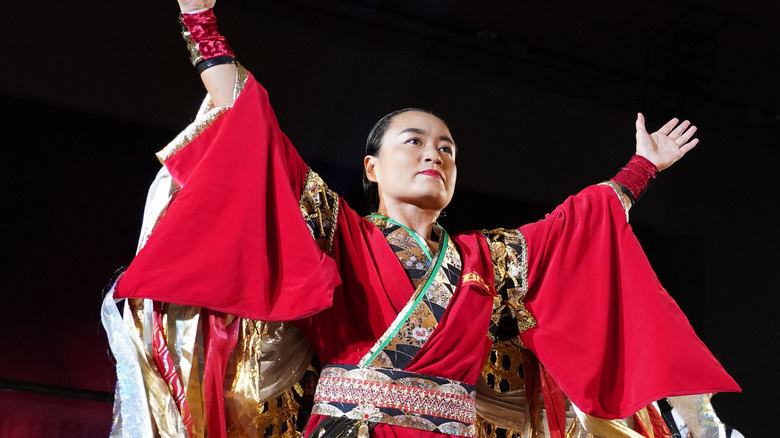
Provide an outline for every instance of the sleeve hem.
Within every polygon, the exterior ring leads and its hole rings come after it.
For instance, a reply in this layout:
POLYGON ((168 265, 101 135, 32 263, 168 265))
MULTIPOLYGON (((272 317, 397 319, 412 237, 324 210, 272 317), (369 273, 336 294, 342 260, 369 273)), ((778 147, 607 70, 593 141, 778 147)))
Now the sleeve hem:
MULTIPOLYGON (((229 105, 214 107, 212 104, 211 98, 208 94, 202 103, 197 115, 195 121, 188 126, 179 134, 164 148, 155 154, 162 164, 163 164, 198 136, 210 126, 233 105, 229 105)), ((248 77, 248 71, 240 65, 238 65, 234 89, 234 102, 238 97, 246 84, 248 77)))

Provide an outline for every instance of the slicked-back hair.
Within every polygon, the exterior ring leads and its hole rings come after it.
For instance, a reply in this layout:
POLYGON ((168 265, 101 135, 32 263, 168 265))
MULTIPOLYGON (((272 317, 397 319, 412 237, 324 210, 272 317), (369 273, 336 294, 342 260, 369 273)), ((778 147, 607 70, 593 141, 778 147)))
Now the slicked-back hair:
MULTIPOLYGON (((397 115, 412 111, 415 111, 429 114, 441 119, 438 115, 429 110, 410 107, 394 111, 384 116, 375 123, 367 138, 365 151, 365 155, 378 156, 381 148, 383 138, 393 118, 397 115)), ((363 188, 372 211, 377 211, 379 204, 378 184, 368 180, 365 168, 364 166, 363 173, 363 188)))

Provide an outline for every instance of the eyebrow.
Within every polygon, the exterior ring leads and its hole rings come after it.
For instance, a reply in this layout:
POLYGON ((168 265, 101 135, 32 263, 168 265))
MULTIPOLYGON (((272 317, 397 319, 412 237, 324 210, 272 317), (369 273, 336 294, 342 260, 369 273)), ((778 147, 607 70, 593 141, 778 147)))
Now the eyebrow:
MULTIPOLYGON (((403 130, 396 136, 399 136, 409 132, 422 135, 426 134, 426 131, 423 130, 418 128, 408 128, 403 130)), ((446 141, 452 144, 453 145, 455 145, 455 142, 449 137, 445 135, 441 135, 438 140, 446 141)))

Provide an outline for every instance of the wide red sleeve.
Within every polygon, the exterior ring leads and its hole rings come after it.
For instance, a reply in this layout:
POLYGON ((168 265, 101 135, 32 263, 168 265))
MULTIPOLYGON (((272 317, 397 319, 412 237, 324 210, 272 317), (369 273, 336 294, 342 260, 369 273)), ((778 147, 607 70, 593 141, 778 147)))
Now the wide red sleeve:
POLYGON ((319 249, 306 226, 299 208, 299 199, 307 168, 278 126, 264 90, 250 75, 243 90, 231 109, 217 119, 206 129, 165 161, 165 165, 181 188, 147 242, 130 265, 117 285, 116 297, 149 299, 208 308, 248 318, 268 321, 297 319, 311 315, 331 305, 333 290, 340 282, 334 261, 319 249))
POLYGON ((521 334, 522 340, 536 355, 574 404, 586 413, 608 419, 625 418, 652 402, 667 396, 732 391, 739 391, 738 385, 725 371, 694 332, 687 319, 659 282, 626 220, 622 205, 610 185, 591 186, 570 198, 543 220, 520 228, 527 240, 529 288, 525 305, 539 325, 521 334))

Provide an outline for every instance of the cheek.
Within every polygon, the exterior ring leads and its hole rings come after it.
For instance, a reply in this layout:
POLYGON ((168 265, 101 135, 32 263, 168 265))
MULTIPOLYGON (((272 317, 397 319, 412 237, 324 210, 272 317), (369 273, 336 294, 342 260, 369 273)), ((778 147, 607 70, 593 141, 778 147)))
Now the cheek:
POLYGON ((376 166, 375 171, 376 177, 379 182, 386 185, 393 185, 396 181, 400 180, 403 174, 403 170, 407 167, 395 160, 389 159, 384 159, 381 163, 376 166))
POLYGON ((414 160, 407 156, 395 156, 386 161, 385 171, 386 173, 396 175, 401 175, 407 172, 415 167, 414 160))

